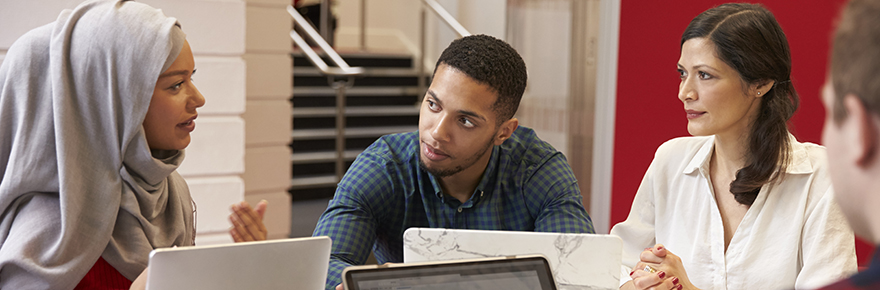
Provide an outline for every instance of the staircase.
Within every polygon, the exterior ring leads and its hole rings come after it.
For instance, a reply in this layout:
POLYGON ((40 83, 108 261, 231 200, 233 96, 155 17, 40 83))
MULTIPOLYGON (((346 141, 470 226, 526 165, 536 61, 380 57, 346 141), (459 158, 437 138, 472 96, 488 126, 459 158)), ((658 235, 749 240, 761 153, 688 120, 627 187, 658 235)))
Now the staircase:
MULTIPOLYGON (((413 58, 408 55, 357 53, 339 53, 351 67, 365 67, 366 73, 355 80, 353 86, 346 89, 345 130, 345 164, 346 170, 358 155, 379 137, 387 134, 416 131, 418 124, 420 94, 413 58)), ((329 86, 327 77, 321 74, 302 53, 293 53, 293 81, 292 114, 293 124, 291 148, 291 161, 292 171, 290 193, 293 201, 327 198, 332 197, 336 189, 335 162, 336 158, 335 145, 336 132, 335 125, 335 90, 329 86)))

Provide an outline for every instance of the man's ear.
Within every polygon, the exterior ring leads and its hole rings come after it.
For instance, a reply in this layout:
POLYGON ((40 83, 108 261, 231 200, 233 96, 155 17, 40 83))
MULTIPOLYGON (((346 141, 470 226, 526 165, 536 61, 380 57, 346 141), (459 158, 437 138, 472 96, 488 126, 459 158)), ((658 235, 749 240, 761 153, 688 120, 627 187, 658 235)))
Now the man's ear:
POLYGON ((509 138, 518 127, 518 118, 511 118, 500 125, 499 129, 495 138, 494 139, 494 145, 500 145, 509 138))
POLYGON ((853 142, 852 147, 855 159, 856 165, 862 167, 867 167, 873 165, 877 160, 880 141, 878 138, 880 135, 877 130, 879 129, 877 117, 869 111, 861 100, 856 96, 852 94, 847 94, 843 100, 843 105, 847 113, 847 118, 842 121, 847 126, 851 126, 845 134, 853 142))

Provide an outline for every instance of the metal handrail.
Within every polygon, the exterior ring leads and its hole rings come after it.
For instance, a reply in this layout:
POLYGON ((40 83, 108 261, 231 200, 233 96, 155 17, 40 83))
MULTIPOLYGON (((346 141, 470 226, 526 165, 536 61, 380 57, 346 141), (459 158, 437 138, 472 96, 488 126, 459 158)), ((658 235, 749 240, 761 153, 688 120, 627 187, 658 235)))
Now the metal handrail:
POLYGON ((422 75, 425 69, 426 49, 426 18, 425 5, 432 10, 432 11, 461 37, 468 36, 472 34, 464 28, 454 17, 437 2, 434 0, 423 0, 423 4, 420 17, 420 28, 421 32, 420 39, 420 53, 417 65, 418 87, 419 91, 423 96, 427 89, 426 80, 422 75))
POLYGON ((329 67, 324 61, 299 34, 294 30, 290 30, 290 36, 293 40, 303 51, 311 62, 324 74, 328 76, 328 82, 336 91, 336 132, 335 149, 336 153, 335 170, 337 181, 341 181, 344 173, 345 129, 345 89, 353 84, 354 77, 364 73, 364 69, 360 67, 350 67, 326 41, 306 20, 292 5, 287 5, 287 12, 292 16, 296 24, 303 29, 308 37, 318 44, 321 48, 338 67, 329 67), (348 77, 343 79, 338 79, 335 77, 348 77))
POLYGON ((328 75, 339 76, 345 76, 362 74, 364 72, 363 68, 357 67, 350 67, 326 41, 292 5, 287 5, 287 12, 292 16, 296 24, 300 26, 306 33, 308 37, 314 41, 330 58, 338 68, 334 68, 328 67, 324 61, 317 54, 305 40, 294 30, 290 30, 290 36, 296 43, 306 54, 310 61, 324 73, 328 75))
POLYGON ((437 2, 434 0, 423 0, 423 3, 427 5, 438 16, 448 25, 461 37, 468 36, 472 34, 466 29, 446 10, 437 2))

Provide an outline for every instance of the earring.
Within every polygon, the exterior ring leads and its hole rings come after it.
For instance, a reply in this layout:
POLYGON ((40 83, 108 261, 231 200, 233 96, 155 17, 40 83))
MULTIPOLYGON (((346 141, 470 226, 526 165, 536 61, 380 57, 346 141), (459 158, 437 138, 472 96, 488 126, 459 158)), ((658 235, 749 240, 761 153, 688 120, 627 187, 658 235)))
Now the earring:
POLYGON ((758 90, 757 95, 760 96, 761 94, 760 90, 759 92, 758 90))

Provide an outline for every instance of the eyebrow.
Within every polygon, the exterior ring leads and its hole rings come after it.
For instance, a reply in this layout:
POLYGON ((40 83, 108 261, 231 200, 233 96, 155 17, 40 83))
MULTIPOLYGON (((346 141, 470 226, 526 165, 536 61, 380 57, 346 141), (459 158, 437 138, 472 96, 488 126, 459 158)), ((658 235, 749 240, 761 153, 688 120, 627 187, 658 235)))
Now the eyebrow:
MULTIPOLYGON (((708 65, 704 64, 700 64, 700 65, 693 66, 692 69, 707 68, 712 70, 716 70, 716 69, 708 65)), ((679 68, 683 68, 685 69, 687 68, 680 64, 677 64, 679 68)))
MULTIPOLYGON (((159 78, 162 78, 172 76, 181 75, 185 75, 190 72, 186 70, 178 70, 176 71, 172 71, 166 72, 160 75, 159 78)), ((192 74, 195 74, 197 70, 193 69, 192 74)))
MULTIPOLYGON (((476 118, 483 120, 484 122, 488 120, 487 119, 481 115, 475 112, 467 110, 458 110, 457 112, 461 114, 462 114, 476 118)), ((434 99, 434 101, 442 106, 443 104, 441 100, 437 97, 436 93, 429 89, 428 89, 427 93, 434 99)))

